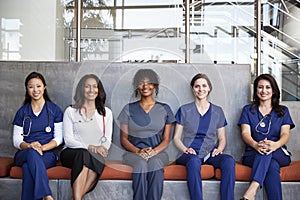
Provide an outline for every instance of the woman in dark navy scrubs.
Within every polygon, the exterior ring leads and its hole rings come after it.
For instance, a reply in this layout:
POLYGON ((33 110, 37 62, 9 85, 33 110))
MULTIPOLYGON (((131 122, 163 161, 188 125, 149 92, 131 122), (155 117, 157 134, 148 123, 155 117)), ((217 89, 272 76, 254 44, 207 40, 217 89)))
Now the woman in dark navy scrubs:
POLYGON ((291 161, 290 154, 287 150, 286 143, 288 142, 290 135, 290 129, 295 127, 288 110, 286 106, 279 105, 280 95, 280 91, 275 79, 270 74, 262 74, 255 79, 253 87, 253 100, 252 104, 246 105, 243 109, 238 125, 240 125, 242 137, 247 146, 242 160, 243 164, 252 167, 252 172, 250 180, 250 185, 244 195, 241 199, 247 199, 251 200, 255 198, 256 192, 260 186, 264 185, 269 200, 282 200, 282 192, 280 178, 280 167, 289 165, 291 161))
POLYGON ((226 144, 226 135, 225 128, 227 122, 224 114, 222 108, 208 101, 207 97, 210 93, 212 89, 212 85, 208 77, 204 74, 198 73, 192 79, 190 85, 195 97, 195 101, 184 105, 180 107, 176 114, 176 123, 174 137, 174 142, 176 146, 180 151, 176 163, 182 165, 186 165, 187 175, 187 180, 190 197, 193 200, 202 200, 203 198, 202 192, 201 167, 202 164, 209 164, 221 169, 222 175, 220 187, 220 194, 221 200, 234 200, 235 170, 235 160, 229 155, 223 154, 226 144))
POLYGON ((55 148, 62 143, 63 138, 62 133, 62 126, 63 114, 60 108, 56 104, 52 103, 47 93, 45 80, 41 73, 33 72, 27 76, 25 83, 26 92, 25 97, 24 104, 16 113, 13 123, 14 126, 13 135, 14 146, 19 149, 14 158, 15 164, 22 167, 23 174, 22 189, 22 200, 34 200, 43 198, 47 200, 53 199, 49 185, 46 169, 55 166, 58 158, 56 153, 55 148))
POLYGON ((153 96, 154 92, 158 95, 159 83, 158 75, 152 69, 140 69, 135 75, 133 82, 136 96, 140 94, 140 100, 126 105, 121 112, 118 118, 120 125, 121 144, 127 151, 123 156, 123 162, 133 167, 132 180, 134 193, 133 200, 157 200, 161 199, 163 190, 164 172, 163 167, 168 164, 169 160, 167 153, 163 151, 167 148, 169 143, 172 124, 175 120, 172 112, 170 108, 167 104, 156 101, 153 96))

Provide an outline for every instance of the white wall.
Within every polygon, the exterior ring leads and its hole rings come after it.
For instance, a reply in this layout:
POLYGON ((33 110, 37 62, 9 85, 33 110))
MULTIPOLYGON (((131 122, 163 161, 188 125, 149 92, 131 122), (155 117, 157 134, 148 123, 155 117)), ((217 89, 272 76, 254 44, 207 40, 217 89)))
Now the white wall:
POLYGON ((61 14, 63 12, 57 12, 57 3, 59 8, 60 1, 48 0, 28 0, 24 1, 20 0, 12 0, 6 1, 2 0, 0 3, 1 33, 1 37, 0 60, 41 60, 45 61, 62 60, 63 56, 61 52, 60 55, 56 55, 57 47, 63 49, 62 27, 58 32, 57 25, 57 14, 61 14), (15 26, 11 27, 13 22, 15 26), (58 34, 61 38, 57 38, 58 34))

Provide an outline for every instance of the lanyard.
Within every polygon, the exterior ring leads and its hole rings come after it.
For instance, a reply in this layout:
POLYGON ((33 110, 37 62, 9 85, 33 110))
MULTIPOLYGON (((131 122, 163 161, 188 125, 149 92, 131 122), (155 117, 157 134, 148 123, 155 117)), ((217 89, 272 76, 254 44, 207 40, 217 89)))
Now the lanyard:
POLYGON ((103 135, 100 139, 101 144, 105 143, 107 140, 106 135, 105 137, 106 129, 104 117, 104 115, 102 115, 103 123, 103 135))

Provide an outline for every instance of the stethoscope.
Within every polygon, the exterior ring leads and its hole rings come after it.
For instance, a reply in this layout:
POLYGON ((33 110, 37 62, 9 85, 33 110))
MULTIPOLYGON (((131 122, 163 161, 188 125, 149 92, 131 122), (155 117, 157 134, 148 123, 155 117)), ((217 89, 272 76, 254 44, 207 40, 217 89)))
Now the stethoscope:
POLYGON ((255 128, 255 131, 264 135, 265 135, 269 134, 271 125, 272 117, 270 113, 266 115, 261 119, 260 120, 259 111, 258 109, 257 114, 258 112, 258 117, 259 121, 255 128), (265 129, 266 125, 265 121, 268 117, 269 118, 268 127, 266 132, 262 131, 261 130, 261 129, 265 129))
MULTIPOLYGON (((101 144, 105 143, 107 140, 106 133, 106 129, 104 115, 102 115, 103 127, 103 134, 101 138, 100 139, 101 144)), ((81 107, 85 110, 85 113, 87 117, 87 108, 84 106, 81 107)), ((85 119, 84 121, 86 122, 89 120, 85 119)), ((77 122, 81 123, 82 121, 80 120, 77 122)), ((92 120, 91 118, 90 122, 92 120)))
MULTIPOLYGON (((30 114, 30 104, 28 104, 28 108, 27 113, 24 117, 23 120, 23 133, 21 135, 26 137, 29 136, 29 135, 31 131, 32 122, 32 118, 30 114), (24 130, 25 121, 28 120, 29 118, 29 126, 28 131, 25 135, 24 130)), ((45 132, 49 133, 50 131, 51 133, 50 120, 50 114, 48 108, 47 102, 45 102, 47 114, 48 116, 48 125, 49 126, 45 127, 45 132)))

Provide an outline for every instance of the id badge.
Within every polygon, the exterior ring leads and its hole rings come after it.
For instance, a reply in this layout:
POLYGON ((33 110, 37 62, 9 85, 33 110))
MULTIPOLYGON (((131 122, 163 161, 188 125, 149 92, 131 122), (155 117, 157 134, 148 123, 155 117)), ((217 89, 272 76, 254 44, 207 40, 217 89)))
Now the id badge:
POLYGON ((207 162, 206 161, 210 156, 211 153, 209 153, 203 158, 203 162, 207 162))

